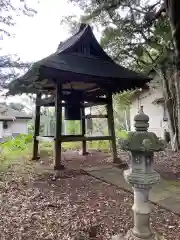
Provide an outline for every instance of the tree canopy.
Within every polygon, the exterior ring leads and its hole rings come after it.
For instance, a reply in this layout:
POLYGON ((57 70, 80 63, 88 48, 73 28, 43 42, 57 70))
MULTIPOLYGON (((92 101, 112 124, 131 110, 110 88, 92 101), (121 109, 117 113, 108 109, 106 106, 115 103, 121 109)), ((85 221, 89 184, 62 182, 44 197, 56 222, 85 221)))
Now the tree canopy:
POLYGON ((81 21, 89 22, 93 23, 102 30, 101 44, 112 57, 116 61, 125 66, 140 71, 149 71, 155 68, 160 63, 164 61, 173 49, 172 42, 172 36, 168 19, 164 13, 165 9, 163 6, 163 1, 156 0, 151 3, 152 1, 137 0, 133 1, 128 0, 110 1, 97 1, 89 0, 88 3, 84 0, 70 0, 78 5, 83 9, 85 14, 81 17, 81 21))
POLYGON ((99 28, 102 32, 101 43, 105 50, 110 54, 112 58, 120 64, 140 72, 142 71, 147 73, 154 72, 159 76, 161 86, 162 86, 166 107, 168 111, 168 119, 171 136, 172 141, 175 149, 180 148, 180 86, 179 82, 180 72, 180 27, 179 13, 180 5, 180 0, 154 0, 150 1, 144 0, 118 0, 114 1, 96 0, 68 0, 78 5, 84 12, 84 16, 81 16, 81 21, 86 22, 90 22, 99 28))

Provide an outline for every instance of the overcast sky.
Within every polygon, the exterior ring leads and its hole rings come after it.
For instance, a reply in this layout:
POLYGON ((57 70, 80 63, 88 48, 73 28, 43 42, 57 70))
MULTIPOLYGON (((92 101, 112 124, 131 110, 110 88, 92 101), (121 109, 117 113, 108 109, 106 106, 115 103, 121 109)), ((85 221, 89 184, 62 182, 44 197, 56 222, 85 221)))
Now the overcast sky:
POLYGON ((31 18, 26 16, 21 16, 16 18, 16 25, 14 29, 15 37, 11 39, 7 40, 3 44, 3 52, 10 53, 17 53, 23 61, 35 61, 45 57, 55 51, 60 41, 61 41, 67 38, 69 34, 68 32, 68 28, 61 26, 60 22, 63 17, 75 13, 80 15, 81 11, 76 7, 71 4, 67 4, 67 0, 41 0, 37 6, 36 0, 31 0, 31 7, 37 8, 38 12, 35 16, 31 18))
MULTIPOLYGON (((83 12, 77 7, 67 1, 69 0, 40 0, 40 2, 37 6, 36 0, 26 0, 27 3, 30 2, 32 7, 37 8, 38 12, 34 17, 30 18, 31 17, 22 16, 18 17, 14 30, 15 34, 15 38, 8 40, 3 43, 3 51, 7 53, 17 53, 23 61, 35 61, 47 56, 52 53, 57 49, 59 42, 65 40, 69 36, 68 27, 60 25, 60 23, 64 16, 68 16, 74 14, 80 16, 83 12)), ((95 35, 99 38, 99 35, 96 31, 95 35)), ((12 0, 15 1, 20 1, 18 0, 12 0)))
MULTIPOLYGON (((68 27, 64 25, 59 25, 64 16, 68 16, 72 14, 77 14, 75 15, 80 16, 82 12, 78 7, 68 3, 68 0, 40 0, 40 2, 37 6, 36 1, 38 0, 26 0, 27 4, 31 4, 30 6, 37 9, 38 12, 33 18, 25 16, 16 17, 16 25, 13 30, 15 34, 15 37, 11 39, 6 39, 0 42, 3 48, 0 54, 12 54, 17 53, 22 61, 36 61, 49 55, 53 53, 57 48, 59 42, 65 40, 70 35, 68 27)), ((19 97, 14 98, 17 102, 21 101, 19 97)), ((13 0, 13 2, 19 4, 19 0, 13 0)), ((100 34, 96 32, 95 34, 98 38, 100 34)), ((9 99, 12 101, 12 98, 9 99)))

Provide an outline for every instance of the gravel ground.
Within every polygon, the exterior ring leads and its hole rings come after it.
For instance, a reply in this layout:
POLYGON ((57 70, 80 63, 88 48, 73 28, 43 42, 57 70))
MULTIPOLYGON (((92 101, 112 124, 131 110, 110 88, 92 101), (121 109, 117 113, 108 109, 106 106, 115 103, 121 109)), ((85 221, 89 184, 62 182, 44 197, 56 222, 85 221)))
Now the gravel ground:
MULTIPOLYGON (((73 239, 81 232, 87 233, 91 235, 95 234, 97 240, 109 240, 113 234, 120 233, 125 233, 132 225, 132 196, 128 193, 124 191, 86 175, 80 171, 72 171, 64 170, 56 181, 48 174, 39 176, 35 178, 30 178, 19 177, 14 174, 12 181, 0 182, 0 217, 0 239, 3 240, 54 240, 68 240, 73 239)), ((153 228, 160 234, 166 237, 167 240, 180 240, 180 218, 172 213, 155 206, 152 215, 153 228)))

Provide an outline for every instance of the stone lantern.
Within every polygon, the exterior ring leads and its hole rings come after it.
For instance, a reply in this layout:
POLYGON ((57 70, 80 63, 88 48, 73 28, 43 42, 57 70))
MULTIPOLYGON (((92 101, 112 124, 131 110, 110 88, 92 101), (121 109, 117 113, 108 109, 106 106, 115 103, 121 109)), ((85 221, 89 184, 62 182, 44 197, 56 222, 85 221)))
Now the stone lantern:
POLYGON ((125 237, 119 236, 114 236, 111 240, 121 240, 125 239, 130 240, 152 240, 159 239, 158 234, 153 233, 150 227, 150 220, 151 206, 149 200, 149 191, 154 185, 160 181, 160 175, 155 171, 153 167, 154 163, 154 152, 156 152, 164 150, 164 145, 162 141, 158 139, 155 133, 149 132, 147 131, 149 126, 149 117, 143 113, 143 108, 142 106, 139 112, 134 118, 135 124, 135 131, 128 134, 128 139, 123 142, 122 147, 125 150, 130 152, 131 156, 129 169, 124 171, 124 177, 127 182, 133 186, 134 194, 134 204, 132 208, 134 215, 134 225, 133 229, 129 230, 125 237))

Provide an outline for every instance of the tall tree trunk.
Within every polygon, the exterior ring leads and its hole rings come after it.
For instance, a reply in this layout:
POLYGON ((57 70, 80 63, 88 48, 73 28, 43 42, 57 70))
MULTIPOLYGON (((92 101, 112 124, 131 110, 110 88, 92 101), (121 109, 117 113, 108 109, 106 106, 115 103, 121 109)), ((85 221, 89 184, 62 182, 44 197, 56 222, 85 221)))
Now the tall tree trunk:
POLYGON ((174 95, 172 96, 173 102, 173 111, 175 128, 175 136, 177 140, 177 148, 180 149, 180 81, 180 32, 180 13, 179 15, 180 7, 180 0, 165 0, 166 10, 167 14, 168 14, 171 27, 173 40, 175 49, 175 71, 172 75, 170 79, 171 80, 171 84, 173 91, 174 95))
POLYGON ((174 81, 172 77, 174 72, 175 68, 165 67, 167 66, 159 68, 161 69, 159 73, 162 80, 163 86, 163 93, 165 101, 165 106, 167 110, 168 118, 168 123, 170 132, 171 140, 171 144, 172 148, 174 151, 178 150, 179 146, 178 131, 177 125, 176 110, 176 93, 173 83, 174 85, 174 81))

